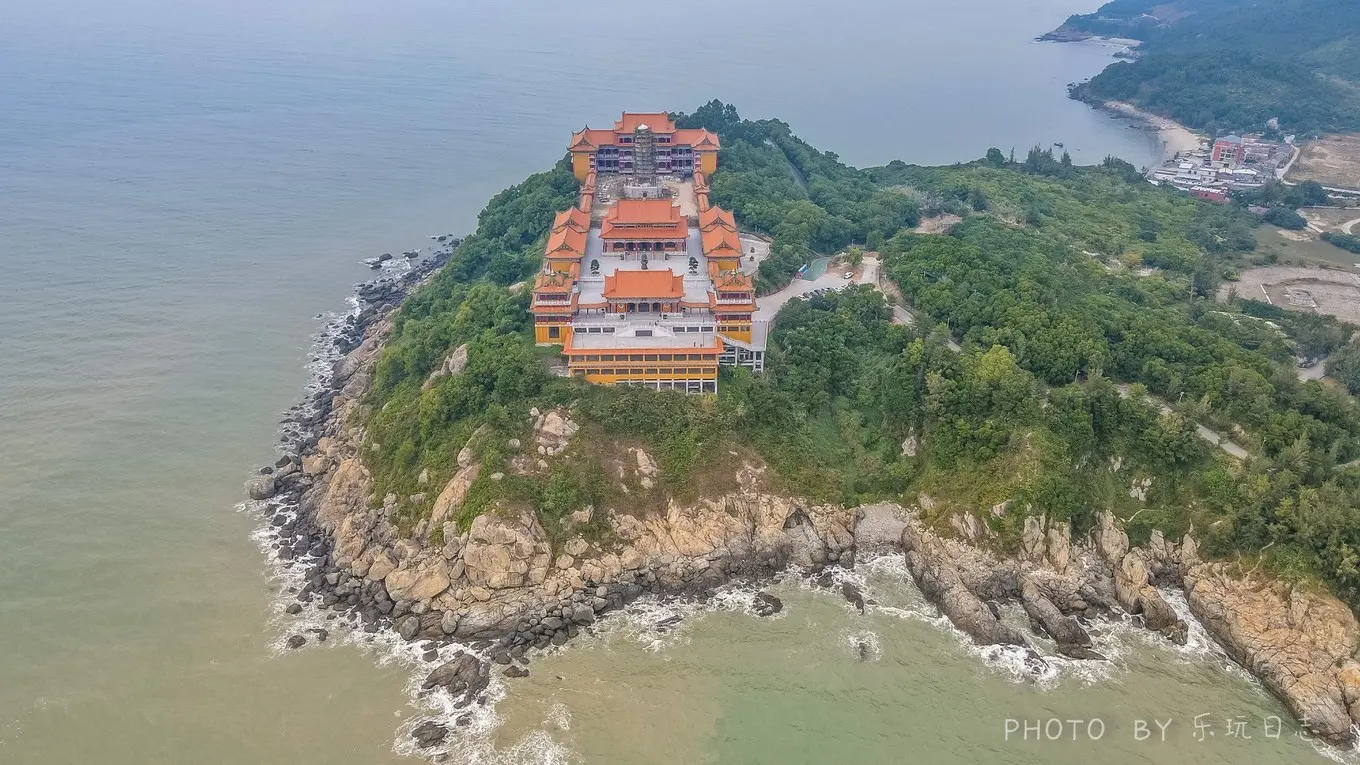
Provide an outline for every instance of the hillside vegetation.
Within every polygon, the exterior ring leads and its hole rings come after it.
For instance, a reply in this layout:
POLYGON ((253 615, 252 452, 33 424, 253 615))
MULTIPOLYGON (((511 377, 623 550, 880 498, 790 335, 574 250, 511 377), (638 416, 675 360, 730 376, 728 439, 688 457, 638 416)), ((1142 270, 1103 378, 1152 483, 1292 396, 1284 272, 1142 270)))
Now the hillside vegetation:
POLYGON ((1195 128, 1207 130, 1263 130, 1271 117, 1278 118, 1283 130, 1310 133, 1360 130, 1360 5, 1344 0, 1172 0, 1113 0, 1094 13, 1070 17, 1062 29, 1101 35, 1129 37, 1143 41, 1138 60, 1110 65, 1081 89, 1082 95, 1100 100, 1127 100, 1195 128))
MULTIPOLYGON (((366 453, 378 494, 418 495, 443 485, 456 470, 456 454, 479 427, 481 469, 458 521, 499 508, 532 509, 552 535, 565 515, 589 506, 635 512, 726 490, 741 463, 763 463, 776 489, 816 501, 852 504, 881 498, 913 503, 922 491, 935 498, 935 515, 961 508, 978 512, 1006 544, 1017 541, 1026 515, 1044 513, 1086 529, 1103 508, 1130 519, 1134 536, 1196 528, 1210 554, 1258 556, 1281 573, 1319 578, 1353 600, 1360 591, 1360 470, 1342 466, 1360 455, 1360 414, 1352 398, 1328 384, 1298 381, 1293 357, 1341 346, 1354 329, 1327 319, 1298 320, 1250 300, 1214 304, 1210 282, 1250 255, 1250 216, 1150 187, 1119 160, 1085 168, 1037 150, 1020 162, 990 151, 984 160, 949 168, 887 167, 858 171, 803 143, 780 121, 742 121, 731 107, 715 102, 678 119, 718 130, 725 145, 712 184, 717 201, 734 208, 741 224, 775 233, 776 249, 760 273, 767 287, 780 287, 808 255, 858 241, 877 249, 883 268, 922 320, 914 328, 895 324, 884 296, 867 286, 786 305, 771 336, 767 373, 725 372, 716 397, 597 387, 550 375, 544 362, 551 351, 533 347, 526 295, 503 286, 530 269, 555 207, 567 207, 574 184, 563 163, 495 197, 448 267, 401 308, 365 407, 366 453), (545 458, 546 469, 517 470, 506 440, 529 436, 529 410, 567 407, 582 430, 565 453, 545 458), (617 466, 633 448, 644 448, 661 467, 656 486, 619 483, 617 466), (1198 422, 1223 430, 1250 449, 1252 457, 1238 463, 1196 436, 1198 422), (965 218, 944 236, 911 233, 920 215, 948 211, 965 218), (429 373, 463 342, 470 345, 466 370, 425 384, 429 373), (1166 415, 1151 396, 1176 406, 1166 415)), ((401 504, 403 527, 410 529, 431 510, 429 499, 401 504)))

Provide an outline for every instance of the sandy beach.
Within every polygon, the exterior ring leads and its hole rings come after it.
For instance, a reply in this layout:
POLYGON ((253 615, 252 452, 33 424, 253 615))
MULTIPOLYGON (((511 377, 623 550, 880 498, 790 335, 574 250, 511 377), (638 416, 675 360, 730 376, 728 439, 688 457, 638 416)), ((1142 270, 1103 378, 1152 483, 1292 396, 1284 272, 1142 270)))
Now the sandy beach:
POLYGON ((1179 152, 1195 151, 1203 146, 1204 138, 1188 128, 1170 119, 1141 110, 1129 103, 1120 101, 1108 101, 1103 104, 1104 108, 1117 114, 1143 124, 1157 133, 1163 147, 1161 162, 1169 159, 1179 152))

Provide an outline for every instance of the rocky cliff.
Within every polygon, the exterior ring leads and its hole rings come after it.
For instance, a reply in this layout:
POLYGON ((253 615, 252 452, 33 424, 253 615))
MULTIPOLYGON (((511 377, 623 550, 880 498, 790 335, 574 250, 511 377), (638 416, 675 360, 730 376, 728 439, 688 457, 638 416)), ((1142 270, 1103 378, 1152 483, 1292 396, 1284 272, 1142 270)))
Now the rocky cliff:
MULTIPOLYGON (((943 525, 922 495, 919 508, 819 506, 769 492, 762 465, 746 459, 733 466, 736 490, 690 503, 670 501, 660 511, 632 514, 625 508, 585 508, 574 515, 565 536, 550 537, 531 510, 493 507, 461 531, 454 520, 481 468, 475 454, 484 432, 474 433, 433 502, 429 517, 404 536, 394 523, 399 498, 376 496, 360 451, 364 435, 354 416, 391 323, 390 312, 418 275, 361 296, 368 303, 334 340, 341 355, 308 406, 293 413, 287 454, 247 486, 250 497, 269 506, 278 558, 306 572, 292 614, 304 604, 353 615, 357 627, 369 631, 392 629, 406 639, 470 643, 493 664, 522 663, 529 651, 565 643, 606 613, 645 593, 702 595, 735 578, 757 579, 794 565, 810 573, 829 565, 853 566, 858 554, 902 554, 920 590, 977 643, 1029 645, 1031 637, 1002 621, 1001 604, 1019 603, 1036 634, 1046 635, 1070 658, 1102 660, 1086 626, 1097 615, 1129 616, 1172 641, 1185 642, 1187 626, 1163 597, 1161 587, 1184 587, 1193 612, 1226 650, 1329 742, 1346 743, 1360 714, 1360 630, 1348 608, 1330 596, 1267 583, 1220 563, 1200 562, 1192 535, 1175 543, 1155 534, 1145 547, 1132 547, 1119 521, 1105 513, 1088 538, 1073 539, 1068 524, 1027 517, 1019 554, 997 556, 988 526, 974 515, 953 515, 943 525)), ((569 409, 530 412, 532 438, 503 445, 517 455, 510 463, 527 472, 568 448, 578 431, 569 409)), ((489 666, 472 653, 461 653, 426 679, 426 687, 445 687, 469 705, 486 688, 489 666)), ((658 475, 655 459, 636 447, 629 461, 630 479, 650 489, 658 475)), ((467 353, 457 348, 437 374, 459 374, 467 353)), ((419 730, 421 743, 443 740, 437 726, 419 730)), ((526 672, 516 664, 506 675, 526 672)))

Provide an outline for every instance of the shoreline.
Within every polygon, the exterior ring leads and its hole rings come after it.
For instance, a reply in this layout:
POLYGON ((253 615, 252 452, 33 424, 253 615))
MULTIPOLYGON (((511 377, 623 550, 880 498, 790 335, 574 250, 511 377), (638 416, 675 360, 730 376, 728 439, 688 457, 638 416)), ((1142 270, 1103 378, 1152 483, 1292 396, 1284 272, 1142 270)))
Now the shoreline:
POLYGON ((1157 165, 1162 164, 1174 158, 1177 154, 1196 151, 1203 148, 1208 139, 1174 120, 1142 110, 1127 102, 1117 101, 1092 102, 1086 100, 1092 107, 1129 122, 1130 126, 1155 135, 1161 144, 1161 151, 1157 165))
MULTIPOLYGON (((1104 101, 1081 95, 1081 85, 1068 85, 1069 97, 1087 104, 1093 108, 1129 122, 1130 126, 1156 135, 1162 148, 1155 165, 1162 165, 1179 153, 1202 149, 1207 141, 1206 137, 1171 119, 1143 110, 1128 102, 1114 100, 1104 101)), ((1063 43, 1092 43, 1121 48, 1112 57, 1119 59, 1135 57, 1142 41, 1135 39, 1103 36, 1061 27, 1035 38, 1039 41, 1063 43)))
MULTIPOLYGON (((712 608, 720 592, 751 592, 754 616, 778 614, 783 604, 761 588, 793 575, 820 589, 837 590, 853 609, 865 609, 864 592, 849 582, 859 561, 890 559, 905 568, 947 628, 971 639, 980 656, 1004 657, 1003 665, 1039 681, 1057 660, 1077 666, 1102 667, 1110 637, 1091 639, 1109 619, 1183 646, 1188 637, 1208 635, 1220 650, 1302 719, 1325 722, 1321 735, 1336 744, 1349 742, 1351 720, 1334 699, 1352 691, 1320 695, 1270 658, 1281 650, 1214 604, 1236 599, 1266 613, 1291 612, 1295 606, 1341 620, 1344 633, 1360 637, 1353 616, 1348 623, 1322 599, 1300 593, 1255 604, 1259 583, 1239 579, 1222 564, 1201 562, 1189 534, 1178 544, 1155 535, 1147 548, 1131 547, 1120 523, 1107 514, 1091 538, 1073 539, 1068 525, 1029 519, 1022 552, 999 558, 986 551, 986 524, 967 513, 949 517, 954 535, 940 536, 919 519, 934 503, 922 495, 919 506, 807 507, 796 499, 762 496, 758 488, 687 508, 672 508, 664 518, 611 519, 632 529, 629 548, 617 553, 578 546, 568 569, 544 554, 521 558, 530 574, 488 587, 473 583, 479 561, 503 556, 511 564, 514 548, 543 544, 532 520, 480 523, 436 550, 420 540, 395 539, 384 531, 361 481, 347 487, 363 469, 345 422, 370 377, 394 310, 447 260, 443 251, 405 271, 358 285, 348 313, 335 319, 320 333, 306 400, 290 409, 280 430, 280 458, 249 483, 248 509, 260 515, 256 538, 282 584, 276 612, 287 638, 279 637, 282 652, 336 639, 383 645, 400 661, 417 668, 411 693, 438 712, 401 725, 397 746, 430 757, 498 725, 493 708, 506 692, 505 680, 526 675, 535 652, 554 650, 638 600, 712 608), (997 603, 1020 604, 1031 620, 1031 630, 1056 644, 1057 653, 1039 654, 1036 643, 998 619, 997 603), (735 525, 724 521, 735 502, 742 520, 735 525)), ((1312 621, 1289 632, 1289 650, 1313 650, 1312 621)), ((1340 667, 1332 646, 1315 651, 1340 667)), ((663 619, 652 627, 663 632, 675 623, 663 619)))

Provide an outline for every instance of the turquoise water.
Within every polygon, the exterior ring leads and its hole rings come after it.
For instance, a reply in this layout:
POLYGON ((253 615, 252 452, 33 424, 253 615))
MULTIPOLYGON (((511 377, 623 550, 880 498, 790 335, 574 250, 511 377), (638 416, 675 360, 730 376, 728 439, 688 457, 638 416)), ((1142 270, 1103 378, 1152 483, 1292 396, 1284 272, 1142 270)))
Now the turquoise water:
POLYGON ((809 262, 805 271, 801 277, 810 281, 814 281, 822 276, 826 271, 832 259, 828 257, 814 259, 809 262))
MULTIPOLYGON (((606 125, 621 109, 692 108, 714 96, 738 103, 745 114, 778 117, 852 163, 949 162, 980 156, 987 148, 1064 141, 1079 161, 1097 161, 1110 152, 1144 165, 1152 157, 1147 137, 1065 98, 1062 85, 1098 71, 1109 49, 1032 43, 1071 11, 1088 10, 1077 0, 723 4, 709 0, 673 7, 562 3, 483 4, 405 0, 13 2, 0 7, 0 763, 379 763, 409 761, 393 749, 403 725, 427 713, 406 687, 413 671, 379 650, 345 644, 281 655, 276 587, 250 534, 256 521, 236 510, 242 480, 270 456, 278 414, 299 396, 319 314, 342 308, 352 283, 368 275, 361 258, 428 245, 427 234, 466 231, 491 193, 559 159, 567 136, 582 124, 606 125), (714 20, 706 31, 631 56, 608 41, 678 17, 714 20)), ((793 687, 814 632, 767 631, 735 613, 695 619, 683 649, 721 669, 732 658, 760 655, 765 679, 730 670, 676 675, 677 655, 585 644, 552 661, 580 665, 600 705, 564 702, 577 731, 567 738, 532 710, 554 695, 541 687, 555 673, 508 691, 500 727, 480 742, 507 749, 527 736, 550 739, 592 761, 666 761, 668 751, 693 753, 686 761, 757 761, 751 747, 793 753, 826 739, 811 691, 780 696, 793 687), (629 709, 627 725, 604 702, 648 683, 664 690, 629 709), (793 731, 780 699, 808 710, 793 731), (671 724, 676 708, 692 708, 694 726, 671 724), (669 731, 638 743, 638 731, 669 731)), ((1172 704, 1187 688, 1214 698, 1256 692, 1232 674, 1186 670, 1183 684, 1116 678, 1092 697, 1022 691, 972 695, 986 666, 932 624, 886 622, 876 627, 885 659, 869 673, 947 711, 969 699, 1007 699, 1016 709, 1127 704, 1134 696, 1172 704)), ((891 724, 881 712, 902 698, 867 692, 869 675, 856 673, 830 697, 844 720, 862 720, 861 736, 914 748, 936 746, 941 726, 891 724)), ((827 635, 851 628, 843 614, 809 595, 806 607, 827 635)), ((952 734, 960 756, 987 759, 962 728, 952 734)))

